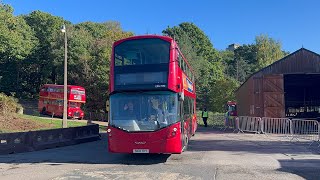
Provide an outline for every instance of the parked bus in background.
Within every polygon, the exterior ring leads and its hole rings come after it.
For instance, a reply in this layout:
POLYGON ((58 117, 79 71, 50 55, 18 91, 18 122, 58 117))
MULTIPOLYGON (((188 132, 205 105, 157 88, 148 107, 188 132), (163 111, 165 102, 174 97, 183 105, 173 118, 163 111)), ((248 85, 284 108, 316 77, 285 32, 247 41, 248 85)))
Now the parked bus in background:
POLYGON ((193 71, 181 52, 177 44, 172 38, 164 36, 148 35, 144 36, 136 36, 114 42, 111 60, 110 81, 109 87, 110 95, 109 103, 110 105, 108 132, 108 149, 110 152, 123 153, 180 153, 185 150, 192 135, 194 135, 197 128, 197 123, 195 111, 196 107, 196 97, 193 71))
MULTIPOLYGON (((40 88, 40 94, 39 98, 38 109, 41 114, 45 114, 57 116, 63 116, 63 105, 64 89, 64 85, 46 84, 40 88)), ((81 119, 83 119, 84 115, 83 109, 82 111, 81 109, 81 105, 85 103, 86 101, 85 89, 83 87, 79 86, 68 85, 67 88, 67 92, 68 108, 67 110, 68 114, 68 118, 81 119)))

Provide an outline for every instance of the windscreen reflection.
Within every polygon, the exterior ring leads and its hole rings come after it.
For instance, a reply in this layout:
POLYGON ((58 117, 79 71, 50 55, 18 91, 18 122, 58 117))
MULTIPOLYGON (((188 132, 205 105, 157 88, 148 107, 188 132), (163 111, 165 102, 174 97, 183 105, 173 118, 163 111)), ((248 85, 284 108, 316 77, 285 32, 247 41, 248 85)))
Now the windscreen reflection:
POLYGON ((170 92, 147 92, 143 93, 121 93, 110 96, 110 124, 121 129, 128 131, 154 131, 167 126, 174 123, 178 121, 177 114, 177 94, 170 92))

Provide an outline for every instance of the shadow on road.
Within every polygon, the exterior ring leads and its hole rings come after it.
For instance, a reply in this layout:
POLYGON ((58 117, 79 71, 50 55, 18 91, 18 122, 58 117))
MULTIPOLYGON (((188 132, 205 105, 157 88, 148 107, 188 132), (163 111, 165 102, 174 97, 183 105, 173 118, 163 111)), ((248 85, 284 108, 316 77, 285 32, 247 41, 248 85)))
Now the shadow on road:
POLYGON ((51 163, 52 165, 56 165, 60 163, 99 164, 115 164, 138 165, 145 165, 162 163, 166 162, 170 155, 158 154, 117 154, 109 153, 107 149, 107 137, 106 133, 102 133, 102 140, 98 141, 87 143, 77 145, 45 150, 32 152, 15 154, 5 155, 0 155, 0 163, 11 163, 15 164, 26 163, 51 163))
POLYGON ((310 180, 318 180, 320 177, 319 178, 320 172, 320 160, 318 159, 305 159, 301 160, 297 159, 293 159, 291 160, 278 160, 281 166, 281 168, 277 170, 279 171, 286 172, 293 174, 295 174, 303 178, 310 180))
POLYGON ((294 143, 294 144, 287 142, 276 141, 272 142, 268 141, 249 141, 229 140, 190 140, 190 145, 189 143, 188 151, 228 151, 247 152, 261 154, 289 153, 292 152, 299 154, 308 153, 312 150, 306 148, 309 146, 305 143, 294 143))
POLYGON ((274 154, 278 153, 283 154, 288 153, 303 154, 312 152, 317 153, 317 152, 308 147, 309 142, 290 142, 287 138, 284 142, 280 137, 272 139, 265 135, 261 134, 242 134, 244 133, 237 134, 230 131, 223 131, 211 128, 200 127, 197 131, 195 137, 190 140, 189 143, 188 151, 194 152, 201 151, 227 151, 246 152, 260 154, 274 154))
MULTIPOLYGON (((231 154, 240 156, 244 154, 254 154, 264 157, 273 158, 278 161, 280 168, 276 171, 284 172, 296 175, 306 179, 319 179, 320 171, 320 157, 316 154, 320 154, 319 148, 315 146, 319 145, 309 146, 310 142, 291 142, 287 139, 275 136, 273 137, 260 134, 239 134, 221 131, 216 129, 200 127, 195 137, 190 142, 188 151, 193 152, 201 152, 205 151, 218 152, 232 152, 231 154), (278 157, 282 157, 279 160, 278 157)), ((255 161, 257 160, 253 159, 251 160, 255 161)))

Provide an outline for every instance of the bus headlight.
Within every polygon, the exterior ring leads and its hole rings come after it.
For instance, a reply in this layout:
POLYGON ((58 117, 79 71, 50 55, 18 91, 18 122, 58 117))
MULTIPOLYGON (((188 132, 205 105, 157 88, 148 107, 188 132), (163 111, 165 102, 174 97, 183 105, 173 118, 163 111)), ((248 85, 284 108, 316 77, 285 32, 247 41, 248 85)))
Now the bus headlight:
POLYGON ((172 135, 173 136, 175 136, 177 131, 177 128, 173 128, 172 135))

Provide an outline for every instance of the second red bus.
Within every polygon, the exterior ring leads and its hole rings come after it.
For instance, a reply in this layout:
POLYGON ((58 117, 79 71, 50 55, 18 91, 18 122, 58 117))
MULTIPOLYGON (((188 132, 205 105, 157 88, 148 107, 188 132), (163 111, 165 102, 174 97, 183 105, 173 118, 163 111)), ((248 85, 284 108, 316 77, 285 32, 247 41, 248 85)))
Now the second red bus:
MULTIPOLYGON (((64 89, 64 85, 46 84, 40 88, 40 93, 38 105, 38 109, 41 114, 45 114, 57 116, 63 116, 63 107, 64 89)), ((67 88, 67 100, 68 100, 67 104, 68 108, 67 107, 68 118, 81 119, 83 119, 84 115, 84 113, 81 107, 86 101, 86 97, 85 90, 84 88, 80 86, 68 85, 67 88)))

